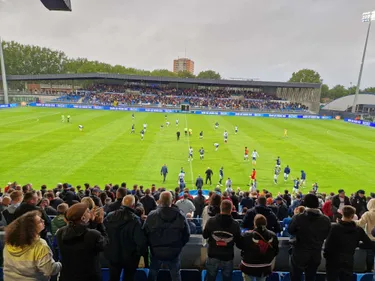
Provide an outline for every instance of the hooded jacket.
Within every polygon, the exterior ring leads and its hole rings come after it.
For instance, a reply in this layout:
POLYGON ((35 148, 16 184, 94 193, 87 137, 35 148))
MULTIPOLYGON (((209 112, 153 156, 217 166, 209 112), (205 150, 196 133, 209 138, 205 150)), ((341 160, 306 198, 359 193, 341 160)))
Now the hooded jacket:
POLYGON ((56 234, 57 242, 63 266, 60 276, 60 281, 101 281, 100 252, 103 252, 108 243, 108 238, 103 225, 99 228, 101 231, 90 229, 84 225, 76 225, 70 224, 59 229, 56 234))
POLYGON ((158 259, 164 261, 172 260, 178 257, 182 249, 189 240, 190 235, 189 226, 185 217, 179 209, 175 206, 169 207, 165 207, 159 206, 156 210, 152 211, 148 216, 143 226, 149 247, 150 245, 151 254, 158 259))
POLYGON ((321 252, 322 246, 324 242, 328 235, 331 228, 331 223, 328 217, 327 217, 320 212, 320 210, 314 209, 306 209, 304 212, 293 216, 291 223, 289 224, 288 231, 290 234, 296 237, 296 241, 293 247, 297 250, 305 252, 321 252))
POLYGON ((372 241, 375 241, 375 237, 374 237, 371 232, 375 227, 375 199, 372 199, 368 202, 367 207, 368 211, 364 213, 360 219, 361 220, 356 221, 357 225, 358 225, 363 228, 365 228, 365 230, 367 234, 372 241))
POLYGON ((157 207, 156 201, 155 200, 152 196, 148 195, 145 195, 139 200, 143 205, 145 212, 146 217, 151 211, 156 209, 157 207))
POLYGON ((20 203, 16 203, 18 204, 12 204, 2 212, 2 216, 1 225, 4 226, 8 225, 15 219, 15 215, 14 215, 16 210, 20 205, 20 203))
POLYGON ((58 214, 51 222, 51 232, 54 237, 58 229, 62 228, 62 227, 66 226, 65 217, 63 214, 58 214))
POLYGON ((4 280, 21 281, 48 281, 51 275, 55 275, 60 272, 62 266, 60 262, 56 262, 54 261, 52 252, 44 239, 38 238, 34 243, 26 247, 21 248, 6 244, 3 251, 4 259, 4 280))
POLYGON ((242 272, 248 275, 253 276, 257 276, 259 277, 269 275, 272 271, 272 263, 274 259, 277 255, 279 251, 279 243, 276 234, 269 230, 260 228, 257 228, 252 231, 247 231, 243 233, 242 238, 242 249, 241 253, 242 259, 240 267, 242 272))
POLYGON ((258 205, 253 208, 248 210, 243 220, 242 225, 243 228, 254 229, 254 219, 257 214, 261 214, 266 217, 267 221, 267 229, 268 229, 276 233, 280 233, 281 231, 281 227, 279 222, 276 216, 272 211, 271 209, 266 206, 262 205, 258 205))
POLYGON ((203 231, 203 238, 207 239, 208 245, 208 257, 217 259, 222 261, 226 261, 233 260, 234 256, 234 245, 240 246, 241 240, 241 232, 239 224, 231 217, 231 215, 218 214, 208 220, 203 231))
POLYGON ((354 221, 350 222, 341 221, 337 224, 333 225, 329 235, 326 240, 324 252, 324 255, 327 260, 327 266, 340 265, 352 271, 354 260, 355 249, 359 246, 365 249, 371 249, 374 247, 371 241, 362 228, 356 225, 354 221), (362 240, 363 244, 359 245, 362 240))
POLYGON ((106 258, 112 263, 117 264, 123 264, 130 260, 137 259, 144 253, 147 251, 146 238, 142 229, 142 225, 139 217, 135 214, 133 209, 125 206, 122 206, 119 210, 109 213, 104 222, 109 238, 109 244, 104 253, 106 258))

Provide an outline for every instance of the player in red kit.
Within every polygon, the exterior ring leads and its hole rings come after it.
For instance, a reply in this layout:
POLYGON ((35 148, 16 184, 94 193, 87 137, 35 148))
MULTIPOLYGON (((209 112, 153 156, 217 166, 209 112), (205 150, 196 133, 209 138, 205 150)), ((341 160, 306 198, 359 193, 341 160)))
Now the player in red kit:
POLYGON ((244 160, 249 160, 249 151, 247 147, 245 147, 244 158, 244 160))
POLYGON ((253 181, 256 180, 256 171, 254 167, 250 177, 251 178, 251 182, 255 182, 253 181))

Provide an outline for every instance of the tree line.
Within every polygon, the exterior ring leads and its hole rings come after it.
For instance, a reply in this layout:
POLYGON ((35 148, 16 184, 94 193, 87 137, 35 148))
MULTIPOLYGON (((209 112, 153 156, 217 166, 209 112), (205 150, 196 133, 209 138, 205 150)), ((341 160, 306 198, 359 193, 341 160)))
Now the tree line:
MULTIPOLYGON (((92 61, 85 58, 69 58, 64 52, 38 46, 21 44, 14 41, 2 41, 3 46, 5 61, 7 75, 46 74, 92 73, 97 72, 147 76, 170 77, 209 79, 221 79, 221 75, 217 72, 211 70, 201 71, 197 76, 186 71, 175 73, 166 69, 145 70, 128 67, 121 65, 113 65, 97 61, 92 61)), ((335 99, 355 93, 356 87, 352 86, 347 88, 342 85, 337 85, 331 88, 326 84, 322 84, 322 89, 321 98, 335 99)), ((303 69, 293 73, 288 82, 323 83, 323 80, 318 72, 310 69, 303 69)), ((371 87, 360 90, 362 92, 375 93, 375 87, 371 87)))
MULTIPOLYGON (((337 99, 344 96, 355 94, 356 90, 356 86, 346 87, 339 84, 331 88, 326 84, 324 84, 322 79, 319 73, 313 70, 309 69, 303 69, 293 73, 291 78, 290 78, 289 82, 317 83, 323 83, 321 88, 321 99, 328 98, 332 100, 337 99)), ((360 90, 361 93, 371 93, 375 94, 375 87, 368 87, 360 90)))
POLYGON ((175 73, 166 69, 156 69, 151 71, 127 67, 120 65, 113 65, 97 61, 92 61, 85 58, 70 58, 63 52, 32 45, 26 45, 13 41, 2 41, 7 75, 46 74, 58 74, 81 73, 93 73, 97 72, 123 74, 130 75, 153 76, 189 78, 208 79, 221 79, 220 74, 212 70, 201 71, 197 76, 186 71, 175 73))

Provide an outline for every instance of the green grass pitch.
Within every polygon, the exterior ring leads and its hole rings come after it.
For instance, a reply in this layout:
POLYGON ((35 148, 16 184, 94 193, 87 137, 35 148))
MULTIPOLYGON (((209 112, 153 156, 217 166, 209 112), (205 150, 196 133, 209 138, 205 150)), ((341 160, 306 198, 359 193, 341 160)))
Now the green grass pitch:
MULTIPOLYGON (((95 110, 34 108, 30 107, 0 110, 0 183, 3 187, 8 181, 16 181, 22 184, 30 182, 37 188, 44 183, 51 189, 59 182, 66 182, 76 185, 88 182, 92 185, 97 184, 102 187, 107 183, 119 184, 124 181, 130 186, 136 184, 148 187, 153 183, 171 189, 176 187, 179 170, 182 166, 186 173, 187 186, 191 188, 198 174, 203 176, 208 166, 214 170, 212 190, 218 180, 219 167, 224 166, 224 180, 229 176, 233 181, 233 187, 248 191, 249 176, 252 169, 251 161, 243 161, 244 147, 257 150, 260 156, 256 167, 257 171, 258 189, 264 188, 274 192, 293 189, 292 179, 285 183, 281 172, 278 185, 273 184, 273 175, 276 157, 281 156, 282 170, 287 163, 291 168, 291 178, 299 177, 302 169, 307 172, 307 183, 304 191, 307 192, 316 180, 319 184, 321 192, 337 191, 341 187, 349 193, 363 188, 368 192, 375 191, 374 163, 375 157, 375 130, 334 120, 307 120, 212 116, 186 114, 167 114, 170 125, 161 130, 160 125, 165 123, 165 115, 160 113, 135 113, 136 134, 131 134, 131 112, 116 112, 95 110), (159 170, 165 162, 170 170, 164 186, 159 170), (178 117, 180 123, 181 139, 177 142, 175 121, 178 117), (192 137, 185 137, 182 130, 186 125, 194 131, 192 137), (140 141, 140 133, 143 123, 148 123, 144 141, 140 141), (188 162, 188 145, 194 148, 194 161, 188 162), (71 123, 61 123, 61 114, 71 115, 71 123), (198 151, 202 145, 205 150, 205 159, 201 162, 198 151), (223 143, 223 134, 225 128, 229 133, 228 144, 223 143), (219 151, 214 151, 214 142, 220 143, 219 151), (234 135, 234 125, 239 125, 239 133, 234 135), (288 128, 288 138, 283 137, 283 129, 288 128), (199 131, 204 130, 204 140, 199 139, 199 131), (219 129, 215 131, 214 124, 217 120, 220 124, 219 129), (84 126, 84 132, 78 130, 79 124, 84 126)), ((206 190, 211 188, 205 184, 206 190)))

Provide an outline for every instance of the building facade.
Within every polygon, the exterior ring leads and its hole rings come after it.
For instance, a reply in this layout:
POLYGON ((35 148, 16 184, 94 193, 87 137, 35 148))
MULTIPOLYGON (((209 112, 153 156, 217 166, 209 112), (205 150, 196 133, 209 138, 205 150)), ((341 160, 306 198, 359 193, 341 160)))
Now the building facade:
POLYGON ((173 67, 173 72, 177 73, 180 72, 186 71, 192 74, 194 74, 194 61, 191 60, 187 58, 181 58, 174 60, 173 67))

